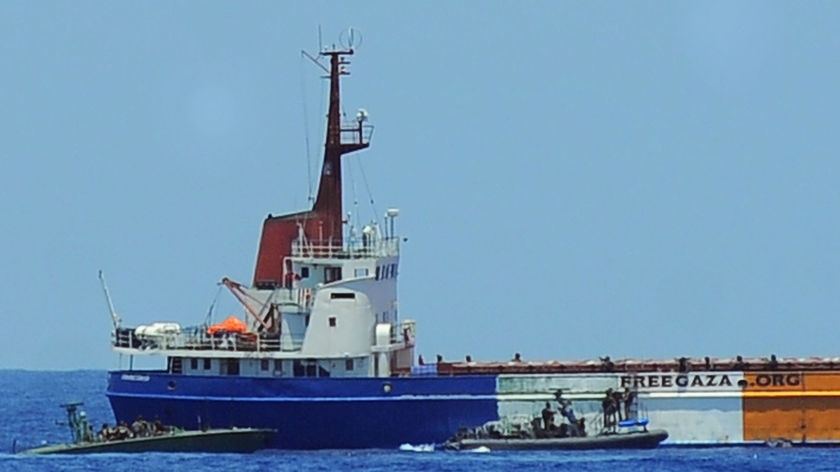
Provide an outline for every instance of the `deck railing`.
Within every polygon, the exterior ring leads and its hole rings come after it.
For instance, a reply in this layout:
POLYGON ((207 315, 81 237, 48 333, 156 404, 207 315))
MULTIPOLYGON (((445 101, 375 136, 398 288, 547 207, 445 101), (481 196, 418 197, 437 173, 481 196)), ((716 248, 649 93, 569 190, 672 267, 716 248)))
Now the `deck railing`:
POLYGON ((341 123, 340 132, 341 144, 346 145, 367 145, 370 141, 374 130, 374 126, 369 124, 361 124, 357 121, 345 121, 341 123))
POLYGON ((352 240, 345 245, 337 245, 329 242, 307 241, 302 242, 296 239, 292 244, 292 257, 352 259, 395 256, 399 254, 399 238, 387 238, 385 239, 375 240, 368 242, 352 240))
POLYGON ((207 335, 204 327, 200 327, 186 330, 180 333, 153 335, 137 335, 133 328, 119 328, 112 335, 112 347, 117 348, 135 350, 150 353, 154 351, 175 350, 218 351, 262 352, 296 351, 302 347, 302 340, 283 340, 277 335, 263 335, 251 333, 244 334, 227 332, 214 335, 207 335))

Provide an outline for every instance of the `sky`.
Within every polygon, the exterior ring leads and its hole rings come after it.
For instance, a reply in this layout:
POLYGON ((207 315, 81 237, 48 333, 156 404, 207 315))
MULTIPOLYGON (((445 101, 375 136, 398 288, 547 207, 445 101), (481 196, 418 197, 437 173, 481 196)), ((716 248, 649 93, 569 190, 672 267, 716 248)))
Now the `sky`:
MULTIPOLYGON (((326 84, 301 51, 317 52, 319 26, 323 45, 336 44, 349 26, 362 35, 341 92, 347 116, 364 107, 376 128, 370 149, 345 157, 345 209, 362 223, 399 207, 398 231, 409 240, 402 245, 399 291, 400 315, 418 322, 418 353, 427 358, 505 360, 518 351, 526 359, 650 358, 760 356, 836 356, 840 305, 840 133, 836 130, 840 102, 840 4, 835 2, 725 1, 692 2, 526 1, 333 2, 217 1, 142 2, 0 1, 0 318, 5 329, 0 346, 0 368, 61 370, 116 368, 118 357, 109 350, 110 315, 96 274, 103 269, 116 309, 127 326, 167 320, 193 325, 203 322, 224 275, 250 284, 264 216, 304 210, 323 147, 326 84)), ((222 292, 214 308, 217 318, 241 312, 232 296, 222 292)))

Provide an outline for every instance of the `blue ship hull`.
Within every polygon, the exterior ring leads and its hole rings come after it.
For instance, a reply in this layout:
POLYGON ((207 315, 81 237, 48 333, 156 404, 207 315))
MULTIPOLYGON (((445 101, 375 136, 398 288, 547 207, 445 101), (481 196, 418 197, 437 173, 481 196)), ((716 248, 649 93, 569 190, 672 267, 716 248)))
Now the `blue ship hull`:
POLYGON ((462 427, 472 427, 498 419, 495 376, 410 377, 402 378, 276 378, 175 375, 160 371, 110 371, 107 394, 117 421, 130 423, 140 415, 189 429, 205 427, 248 427, 277 429, 277 433, 268 445, 272 448, 293 449, 372 448, 393 448, 405 443, 419 444, 442 443, 462 427))

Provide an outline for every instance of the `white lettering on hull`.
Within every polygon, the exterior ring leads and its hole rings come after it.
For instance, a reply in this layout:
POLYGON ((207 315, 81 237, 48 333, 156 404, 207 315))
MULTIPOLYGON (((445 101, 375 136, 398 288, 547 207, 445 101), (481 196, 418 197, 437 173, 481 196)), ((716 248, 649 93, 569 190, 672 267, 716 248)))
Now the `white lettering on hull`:
POLYGON ((146 375, 128 374, 122 374, 121 376, 121 380, 127 381, 138 382, 146 382, 150 381, 150 377, 146 375))

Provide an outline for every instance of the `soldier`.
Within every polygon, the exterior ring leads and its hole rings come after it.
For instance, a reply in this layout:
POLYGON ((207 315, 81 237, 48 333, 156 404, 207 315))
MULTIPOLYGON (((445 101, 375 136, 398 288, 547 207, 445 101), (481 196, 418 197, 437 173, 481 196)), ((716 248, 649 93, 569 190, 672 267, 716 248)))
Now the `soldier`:
POLYGON ((110 439, 110 429, 107 423, 103 423, 101 428, 97 436, 100 441, 106 441, 110 439))
POLYGON ((143 419, 143 418, 140 414, 132 424, 131 429, 135 437, 143 437, 148 435, 148 428, 147 424, 143 419))
POLYGON ((158 436, 156 435, 161 435, 168 431, 167 430, 167 429, 163 424, 160 419, 156 417, 153 423, 152 424, 152 434, 158 436))
POLYGON ((542 417, 545 431, 554 430, 554 412, 551 408, 549 402, 545 402, 545 407, 542 411, 542 417))
POLYGON ((558 398, 559 410, 561 416, 567 419, 569 425, 567 429, 570 435, 574 437, 579 436, 583 436, 581 425, 582 421, 577 419, 571 406, 571 402, 568 399, 558 398))
POLYGON ((615 407, 614 421, 616 424, 626 418, 622 418, 622 411, 621 407, 624 402, 624 397, 621 391, 613 391, 613 399, 615 407))
POLYGON ((124 421, 120 421, 116 426, 116 430, 115 439, 122 440, 131 438, 133 436, 129 427, 124 421))
POLYGON ((609 388, 606 392, 602 404, 603 415, 604 417, 603 422, 605 430, 610 431, 614 431, 615 427, 615 416, 617 408, 613 394, 613 389, 609 388))
POLYGON ((624 415, 625 419, 630 419, 634 417, 633 410, 633 405, 635 401, 636 396, 636 392, 632 391, 629 387, 626 386, 624 396, 624 415))

